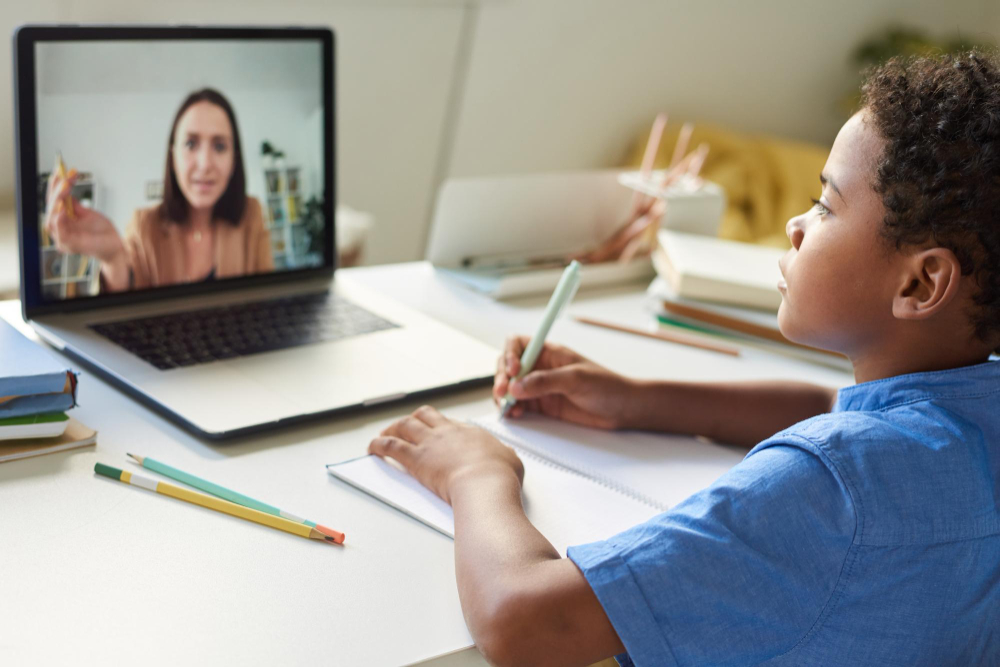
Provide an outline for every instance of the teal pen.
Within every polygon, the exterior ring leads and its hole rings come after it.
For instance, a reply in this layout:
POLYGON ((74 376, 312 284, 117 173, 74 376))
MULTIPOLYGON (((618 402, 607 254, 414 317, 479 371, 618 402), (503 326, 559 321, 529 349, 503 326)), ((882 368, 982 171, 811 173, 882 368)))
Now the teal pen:
MULTIPOLYGON (((553 324, 561 312, 572 299, 580 284, 580 263, 574 260, 565 269, 549 301, 538 329, 529 342, 520 359, 520 370, 515 379, 522 378, 531 371, 544 345, 545 340, 553 324)), ((505 417, 511 408, 516 404, 516 400, 508 391, 501 403, 501 418, 505 417)))

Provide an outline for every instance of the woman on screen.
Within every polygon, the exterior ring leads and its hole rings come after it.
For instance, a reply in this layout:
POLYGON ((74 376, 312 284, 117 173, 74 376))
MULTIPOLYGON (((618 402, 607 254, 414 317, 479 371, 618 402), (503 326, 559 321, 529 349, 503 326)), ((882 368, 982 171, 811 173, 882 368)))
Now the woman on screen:
POLYGON ((96 257, 101 263, 101 289, 106 293, 234 277, 274 270, 269 231, 265 227, 259 202, 247 195, 239 132, 231 105, 219 92, 207 88, 189 94, 175 114, 168 141, 162 204, 136 210, 122 238, 108 217, 73 200, 70 191, 77 177, 72 171, 65 179, 54 172, 48 187, 46 227, 58 250, 96 257))

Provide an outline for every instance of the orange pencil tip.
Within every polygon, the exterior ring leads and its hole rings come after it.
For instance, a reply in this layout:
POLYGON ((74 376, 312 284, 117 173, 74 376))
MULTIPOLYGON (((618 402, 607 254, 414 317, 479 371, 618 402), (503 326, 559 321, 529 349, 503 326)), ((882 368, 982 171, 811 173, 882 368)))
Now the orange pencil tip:
POLYGON ((318 524, 314 528, 321 533, 332 539, 332 541, 338 544, 342 544, 346 536, 342 533, 318 524))

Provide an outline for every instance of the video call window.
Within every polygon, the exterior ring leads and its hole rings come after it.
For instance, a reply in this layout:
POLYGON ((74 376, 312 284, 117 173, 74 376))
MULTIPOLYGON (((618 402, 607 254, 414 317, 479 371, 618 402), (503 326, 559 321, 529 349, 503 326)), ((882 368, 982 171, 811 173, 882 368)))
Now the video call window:
POLYGON ((325 245, 322 45, 319 41, 257 40, 56 42, 36 44, 39 227, 42 296, 47 301, 323 266, 325 245))

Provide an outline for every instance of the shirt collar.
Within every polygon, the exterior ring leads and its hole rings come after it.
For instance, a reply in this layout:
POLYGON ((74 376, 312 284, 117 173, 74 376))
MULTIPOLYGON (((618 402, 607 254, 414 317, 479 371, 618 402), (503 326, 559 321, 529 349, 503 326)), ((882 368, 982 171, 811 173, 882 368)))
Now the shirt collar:
POLYGON ((958 397, 1000 391, 1000 363, 992 360, 975 365, 938 371, 912 373, 858 384, 840 389, 832 412, 853 411, 877 411, 912 402, 950 397, 958 397))

